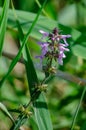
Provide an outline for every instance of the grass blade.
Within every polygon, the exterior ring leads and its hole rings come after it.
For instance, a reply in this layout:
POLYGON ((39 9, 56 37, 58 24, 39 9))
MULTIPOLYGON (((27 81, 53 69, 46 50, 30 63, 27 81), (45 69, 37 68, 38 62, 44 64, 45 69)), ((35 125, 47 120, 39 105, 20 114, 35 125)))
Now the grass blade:
POLYGON ((39 130, 43 130, 41 129, 46 130, 53 130, 53 127, 51 121, 50 115, 46 102, 45 98, 42 92, 36 102, 34 102, 34 111, 38 126, 39 130))
MULTIPOLYGON (((34 85, 35 84, 33 83, 38 84, 38 80, 35 70, 32 60, 29 50, 26 44, 25 47, 23 51, 23 56, 25 63, 25 64, 27 75, 29 85, 30 93, 30 94, 33 101, 33 98, 35 98, 36 102, 35 100, 33 104, 34 108, 34 110, 37 126, 38 124, 38 129, 41 130, 41 129, 46 130, 53 130, 52 124, 51 121, 49 112, 47 106, 45 98, 43 94, 43 93, 40 92, 35 94, 37 95, 34 97, 33 96, 34 90, 36 89, 34 85), (37 97, 37 101, 36 99, 37 97)), ((17 19, 18 30, 19 30, 20 37, 21 41, 23 36, 24 38, 24 35, 19 22, 17 19)))
POLYGON ((26 122, 27 118, 25 115, 19 115, 19 116, 15 122, 15 125, 14 123, 10 129, 11 130, 19 130, 20 126, 24 124, 26 122))
POLYGON ((0 22, 0 55, 1 55, 3 47, 4 39, 6 28, 8 15, 8 12, 10 0, 5 0, 3 8, 1 17, 0 22))
POLYGON ((39 92, 35 94, 37 95, 33 97, 34 90, 36 89, 34 85, 33 85, 34 83, 38 84, 38 81, 36 73, 34 67, 33 62, 32 62, 30 54, 28 49, 26 47, 26 52, 28 59, 27 63, 26 61, 25 63, 27 74, 27 75, 29 86, 31 97, 36 99, 38 100, 33 102, 35 103, 33 103, 35 116, 39 130, 43 130, 41 129, 46 130, 53 130, 50 116, 47 106, 46 101, 44 97, 43 93, 39 92))
POLYGON ((39 17, 42 10, 43 6, 42 6, 39 11, 32 24, 30 28, 27 33, 23 39, 22 46, 20 48, 18 53, 11 63, 11 64, 7 73, 0 82, 0 87, 1 87, 3 83, 13 69, 16 64, 20 58, 21 56, 22 51, 24 46, 28 40, 28 38, 30 34, 38 19, 38 17, 39 17))
POLYGON ((80 100, 76 109, 72 123, 71 128, 70 130, 73 130, 74 128, 75 123, 77 116, 79 112, 79 110, 81 106, 82 101, 86 92, 86 86, 85 86, 82 93, 80 100))
POLYGON ((10 114, 5 106, 0 102, 0 109, 10 118, 13 123, 14 123, 14 119, 13 118, 10 114))
MULTIPOLYGON (((40 15, 39 19, 38 20, 36 25, 30 35, 31 36, 37 39, 41 38, 40 37, 38 30, 42 29, 48 31, 49 29, 49 31, 53 29, 53 28, 57 26, 57 21, 50 19, 46 17, 40 15)), ((28 29, 31 25, 31 24, 33 21, 36 15, 37 14, 29 12, 21 11, 16 10, 15 12, 17 15, 21 25, 24 31, 24 35, 26 33, 28 29)), ((14 14, 13 13, 11 9, 9 10, 8 19, 8 28, 14 30, 15 31, 16 30, 17 32, 17 25, 14 18, 13 17, 14 14)), ((2 10, 0 7, 0 12, 2 10)))

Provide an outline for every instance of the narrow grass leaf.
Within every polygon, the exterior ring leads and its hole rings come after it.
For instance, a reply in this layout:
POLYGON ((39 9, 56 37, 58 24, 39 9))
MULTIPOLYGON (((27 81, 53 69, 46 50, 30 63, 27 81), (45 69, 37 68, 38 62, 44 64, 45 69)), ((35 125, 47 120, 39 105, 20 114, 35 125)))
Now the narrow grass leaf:
POLYGON ((72 123, 71 128, 70 130, 73 130, 74 128, 75 123, 77 118, 77 116, 79 112, 81 105, 82 102, 86 92, 86 87, 85 85, 80 99, 75 112, 72 123))
MULTIPOLYGON (((31 36, 37 39, 39 39, 41 35, 40 34, 38 31, 38 30, 42 29, 46 31, 50 31, 51 30, 55 27, 57 26, 57 21, 50 19, 46 17, 40 15, 39 19, 38 20, 36 25, 30 35, 31 36)), ((16 11, 18 10, 15 11, 17 15, 21 25, 24 31, 24 35, 27 31, 29 27, 30 28, 31 25, 33 21, 36 16, 36 14, 34 13, 22 11, 16 11)), ((17 23, 15 21, 15 19, 14 19, 12 10, 10 8, 8 18, 8 28, 14 30, 15 31, 16 30, 17 32, 17 23)), ((1 7, 0 10, 1 12, 1 7)))
POLYGON ((7 20, 8 16, 8 12, 10 0, 5 0, 2 12, 0 22, 0 55, 1 55, 3 47, 4 39, 6 30, 7 20))
MULTIPOLYGON (((44 130, 53 130, 52 124, 51 121, 50 114, 48 110, 45 98, 43 94, 43 93, 40 92, 35 94, 38 96, 36 97, 35 98, 36 102, 35 100, 34 103, 33 102, 35 116, 38 127, 39 130, 43 129, 44 130), (37 98, 37 101, 36 99, 37 98)), ((23 55, 25 63, 25 64, 27 75, 29 86, 31 97, 32 98, 34 98, 33 95, 35 89, 36 89, 34 84, 38 84, 38 80, 34 66, 32 60, 29 49, 27 46, 27 44, 26 44, 24 49, 23 51, 23 55)), ((17 22, 18 27, 17 25, 19 32, 21 41, 22 41, 22 37, 24 37, 24 35, 20 25, 18 21, 17 22)))
POLYGON ((40 91, 38 94, 37 92, 35 97, 33 97, 34 90, 36 89, 34 84, 38 84, 38 80, 34 66, 30 55, 29 49, 27 48, 27 44, 25 47, 26 52, 25 59, 25 64, 27 76, 28 80, 29 86, 31 97, 32 98, 36 98, 34 99, 38 98, 37 99, 36 103, 35 101, 33 105, 34 106, 34 110, 35 116, 39 130, 43 129, 45 130, 49 130, 47 129, 53 130, 53 129, 52 125, 49 111, 47 107, 46 101, 44 96, 42 92, 40 95, 40 91), (27 59, 26 57, 27 55, 27 59))
POLYGON ((5 105, 0 102, 0 109, 10 118, 13 123, 14 123, 14 119, 13 118, 5 106, 5 105))
POLYGON ((29 29, 27 33, 23 39, 22 45, 19 50, 18 54, 16 56, 12 61, 10 65, 9 69, 5 76, 4 76, 0 82, 0 87, 1 87, 3 83, 13 69, 16 64, 20 58, 21 56, 22 51, 24 46, 28 40, 28 38, 30 34, 38 19, 38 17, 39 17, 41 12, 44 5, 43 5, 41 9, 39 11, 32 24, 29 29))
POLYGON ((53 127, 51 121, 50 115, 46 102, 45 98, 43 94, 42 92, 36 102, 34 102, 33 106, 34 104, 34 111, 38 126, 39 130, 43 130, 41 129, 46 130, 53 130, 53 127))
MULTIPOLYGON (((49 31, 53 29, 55 27, 59 27, 59 29, 64 30, 68 35, 68 33, 72 35, 72 39, 75 41, 81 34, 82 33, 77 30, 70 27, 68 27, 60 24, 59 25, 57 21, 50 19, 44 16, 40 16, 40 18, 38 20, 36 25, 33 30, 30 34, 30 36, 35 37, 33 38, 39 39, 41 35, 40 34, 38 31, 38 30, 43 29, 41 30, 49 31)), ((21 11, 15 10, 17 11, 15 11, 17 15, 21 25, 24 31, 24 35, 26 33, 28 29, 31 25, 36 15, 37 14, 29 12, 21 11)), ((17 24, 13 16, 13 13, 11 9, 10 8, 8 15, 8 21, 7 26, 8 28, 14 30, 14 31, 16 30, 17 32, 17 24)), ((1 14, 2 8, 0 8, 0 16, 1 14)))
POLYGON ((15 125, 14 123, 10 129, 11 130, 19 130, 20 126, 22 126, 25 122, 27 119, 28 118, 24 115, 19 115, 19 116, 15 122, 15 125))
POLYGON ((38 81, 36 73, 34 67, 33 62, 32 62, 30 54, 28 49, 26 47, 26 52, 28 60, 28 61, 25 62, 26 69, 27 73, 27 75, 29 86, 31 97, 36 99, 37 97, 37 101, 33 101, 35 102, 33 103, 35 116, 39 130, 43 129, 44 130, 53 130, 51 120, 49 111, 47 107, 46 101, 42 92, 40 95, 40 92, 35 94, 37 95, 33 97, 34 90, 36 89, 34 85, 35 84, 33 83, 38 84, 38 81))
POLYGON ((35 120, 35 117, 33 116, 31 116, 29 120, 32 130, 38 130, 38 128, 37 124, 35 120))

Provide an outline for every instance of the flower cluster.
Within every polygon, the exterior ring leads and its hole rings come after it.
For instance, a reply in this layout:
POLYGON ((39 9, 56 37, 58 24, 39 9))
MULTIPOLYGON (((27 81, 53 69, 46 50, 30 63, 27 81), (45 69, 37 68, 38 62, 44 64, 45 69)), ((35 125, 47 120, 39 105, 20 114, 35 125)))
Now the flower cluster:
POLYGON ((58 29, 56 28, 55 27, 51 33, 45 32, 42 30, 40 30, 40 32, 42 35, 41 42, 38 42, 38 43, 41 47, 42 52, 40 56, 36 56, 38 59, 39 57, 42 63, 43 59, 47 59, 47 63, 46 63, 48 67, 52 66, 52 61, 53 59, 59 63, 61 65, 63 65, 63 58, 67 57, 66 56, 64 52, 67 51, 68 51, 70 50, 66 47, 68 47, 68 43, 67 43, 66 39, 71 37, 71 35, 62 35, 60 34, 58 29))

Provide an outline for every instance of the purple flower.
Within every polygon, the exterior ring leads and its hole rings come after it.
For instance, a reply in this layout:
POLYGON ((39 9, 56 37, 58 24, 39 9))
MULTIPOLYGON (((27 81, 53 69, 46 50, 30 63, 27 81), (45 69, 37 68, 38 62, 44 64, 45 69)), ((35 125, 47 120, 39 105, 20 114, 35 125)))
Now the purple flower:
POLYGON ((40 58, 42 60, 45 56, 48 51, 48 43, 46 42, 38 42, 38 43, 41 47, 42 54, 40 56, 36 56, 36 58, 40 58))
POLYGON ((42 30, 39 30, 39 32, 43 35, 42 38, 43 39, 49 35, 49 33, 42 30))
POLYGON ((43 43, 42 45, 41 43, 42 52, 42 56, 46 56, 45 55, 48 51, 48 44, 47 43, 43 43))
POLYGON ((61 53, 60 51, 58 58, 58 63, 61 65, 63 65, 63 58, 65 58, 66 57, 64 53, 63 52, 61 53))
POLYGON ((54 58, 55 62, 57 58, 59 64, 62 65, 63 65, 63 58, 66 58, 65 51, 69 52, 68 51, 70 50, 66 47, 68 47, 67 38, 69 38, 72 36, 70 35, 63 35, 59 34, 59 30, 56 28, 50 33, 46 32, 42 30, 38 31, 42 34, 41 42, 38 42, 38 43, 41 47, 41 52, 42 52, 40 56, 36 56, 36 58, 40 58, 42 64, 43 59, 47 58, 46 63, 48 69, 51 65, 52 68, 52 61, 54 58), (45 42, 43 41, 44 39, 45 37, 45 42), (60 42, 64 41, 63 42, 63 43, 60 42))
POLYGON ((62 38, 66 46, 68 46, 68 44, 66 40, 66 38, 70 38, 72 36, 70 35, 61 35, 61 40, 62 38))
POLYGON ((58 55, 58 63, 61 65, 63 65, 63 58, 66 58, 66 54, 65 56, 64 51, 69 51, 69 49, 65 47, 67 47, 65 44, 59 43, 58 50, 59 50, 58 55))
POLYGON ((58 48, 60 52, 65 51, 69 51, 69 49, 64 47, 68 47, 64 44, 60 43, 59 44, 58 48))

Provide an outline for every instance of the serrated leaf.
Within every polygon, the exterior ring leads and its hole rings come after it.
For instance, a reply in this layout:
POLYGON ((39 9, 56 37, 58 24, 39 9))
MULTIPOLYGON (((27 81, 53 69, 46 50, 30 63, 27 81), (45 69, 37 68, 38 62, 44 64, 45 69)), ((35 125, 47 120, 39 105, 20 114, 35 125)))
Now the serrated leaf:
POLYGON ((0 109, 11 119, 14 124, 14 119, 13 118, 5 106, 5 105, 0 102, 0 109))

